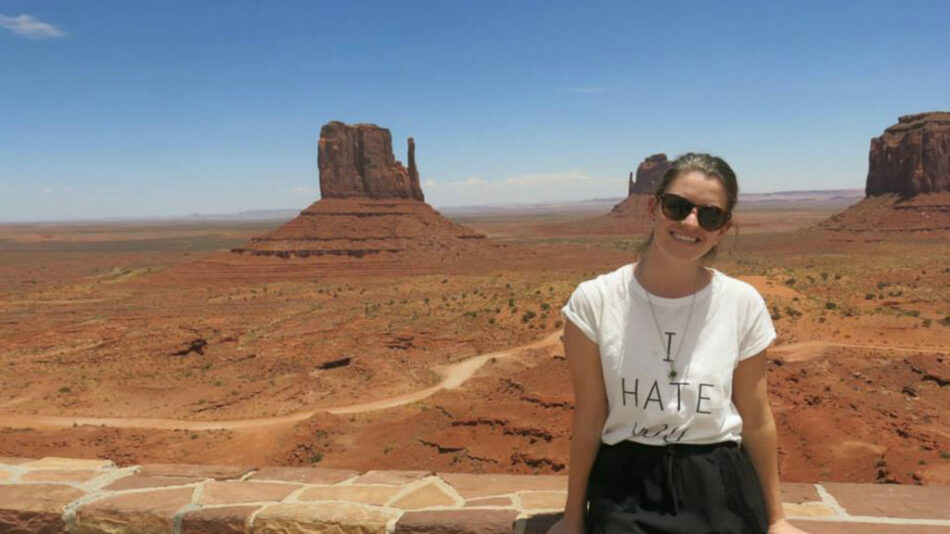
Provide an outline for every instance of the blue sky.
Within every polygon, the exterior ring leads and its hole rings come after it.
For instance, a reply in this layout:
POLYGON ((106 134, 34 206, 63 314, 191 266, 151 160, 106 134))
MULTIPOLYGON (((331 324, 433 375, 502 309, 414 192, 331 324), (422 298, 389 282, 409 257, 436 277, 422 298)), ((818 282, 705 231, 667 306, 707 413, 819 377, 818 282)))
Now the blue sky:
POLYGON ((558 201, 624 196, 627 173, 649 154, 704 150, 723 156, 736 168, 743 192, 864 187, 869 141, 903 114, 950 108, 949 2, 669 2, 479 2, 413 1, 409 2, 71 1, 0 0, 0 222, 225 213, 259 209, 302 208, 319 197, 315 150, 320 126, 329 120, 376 123, 392 130, 397 158, 405 160, 405 137, 414 136, 426 199, 436 207, 490 203, 558 201))

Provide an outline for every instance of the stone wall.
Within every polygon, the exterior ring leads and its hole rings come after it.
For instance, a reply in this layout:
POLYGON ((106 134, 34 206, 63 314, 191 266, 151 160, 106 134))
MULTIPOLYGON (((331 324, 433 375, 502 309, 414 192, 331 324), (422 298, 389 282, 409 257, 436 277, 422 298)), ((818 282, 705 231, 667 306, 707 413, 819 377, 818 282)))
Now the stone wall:
MULTIPOLYGON (((56 458, 33 459, 0 457, 0 533, 104 533, 115 534, 172 533, 273 533, 407 533, 543 533, 560 515, 566 492, 566 476, 487 475, 417 471, 358 471, 339 469, 157 464, 117 467, 111 461, 56 458)), ((870 533, 950 534, 950 487, 934 487, 825 483, 821 484, 784 484, 782 488, 786 511, 795 524, 814 534, 854 532, 870 533)))

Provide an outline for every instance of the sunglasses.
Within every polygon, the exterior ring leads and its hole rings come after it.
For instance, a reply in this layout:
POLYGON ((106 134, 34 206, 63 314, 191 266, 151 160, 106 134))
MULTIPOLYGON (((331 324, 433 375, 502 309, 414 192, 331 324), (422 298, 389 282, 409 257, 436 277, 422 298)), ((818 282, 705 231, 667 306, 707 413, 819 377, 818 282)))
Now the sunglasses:
POLYGON ((694 208, 698 208, 698 222, 701 228, 708 231, 716 231, 723 227, 731 218, 731 213, 716 206, 700 206, 683 197, 669 193, 663 193, 658 196, 662 211, 666 217, 674 221, 681 221, 688 217, 694 208))

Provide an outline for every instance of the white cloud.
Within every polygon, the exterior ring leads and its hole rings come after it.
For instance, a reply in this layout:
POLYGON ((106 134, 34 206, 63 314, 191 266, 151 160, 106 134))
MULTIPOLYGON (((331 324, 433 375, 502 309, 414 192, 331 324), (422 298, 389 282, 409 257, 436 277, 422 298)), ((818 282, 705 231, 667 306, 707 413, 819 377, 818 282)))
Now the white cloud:
POLYGON ((41 193, 48 194, 52 193, 56 190, 53 187, 49 186, 43 186, 41 191, 43 192, 41 193))
POLYGON ((481 186, 489 184, 486 181, 479 177, 470 177, 463 180, 451 182, 436 182, 435 180, 429 179, 425 180, 422 185, 427 188, 441 188, 450 187, 448 188, 463 186, 481 186))
POLYGON ((294 189, 294 193, 297 194, 304 194, 309 195, 313 194, 317 192, 317 188, 298 187, 294 189))
POLYGON ((548 202, 575 201, 597 198, 621 197, 626 195, 626 177, 600 178, 591 177, 580 170, 575 169, 566 172, 534 173, 512 176, 499 180, 486 180, 479 177, 470 177, 462 180, 447 182, 438 182, 428 178, 422 185, 427 201, 436 206, 505 205, 510 204, 548 202))
POLYGON ((40 21, 27 14, 22 14, 18 16, 12 17, 0 14, 0 26, 9 30, 14 34, 36 39, 44 39, 65 37, 66 33, 54 25, 40 21))
POLYGON ((509 177, 505 179, 506 183, 518 186, 532 186, 548 184, 578 184, 590 182, 592 179, 579 170, 575 169, 567 172, 555 173, 541 173, 520 175, 509 177))

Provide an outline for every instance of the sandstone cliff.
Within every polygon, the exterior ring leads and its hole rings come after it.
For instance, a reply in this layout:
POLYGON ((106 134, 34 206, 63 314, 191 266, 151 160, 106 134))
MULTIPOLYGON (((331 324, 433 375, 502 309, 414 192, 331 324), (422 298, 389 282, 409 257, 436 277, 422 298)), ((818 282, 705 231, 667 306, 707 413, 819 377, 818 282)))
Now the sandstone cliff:
POLYGON ((418 172, 415 165, 414 142, 410 137, 408 143, 408 169, 394 158, 390 130, 371 124, 348 125, 334 120, 322 127, 318 144, 318 165, 320 176, 321 198, 345 198, 356 197, 379 198, 403 198, 423 201, 424 197, 419 182, 418 172))
POLYGON ((865 199, 819 224, 820 229, 854 232, 894 232, 950 230, 950 112, 928 112, 900 117, 897 124, 887 128, 882 135, 871 140, 865 199))
POLYGON ((231 251, 246 257, 305 258, 332 261, 348 259, 398 265, 427 263, 443 265, 447 262, 491 261, 499 245, 492 243, 481 234, 447 220, 425 202, 420 185, 413 137, 408 139, 408 169, 395 159, 392 152, 390 131, 371 124, 346 125, 340 122, 330 122, 322 127, 318 149, 318 166, 322 198, 301 212, 299 216, 264 236, 254 238, 247 244, 231 251))
POLYGON ((917 194, 950 191, 950 112, 930 112, 899 117, 898 123, 886 129, 882 135, 871 140, 866 191, 867 196, 895 193, 908 198, 917 194))
POLYGON ((628 196, 636 194, 653 194, 655 191, 663 176, 672 164, 664 153, 658 153, 650 156, 640 163, 637 169, 635 179, 632 172, 629 178, 628 191, 628 196))

